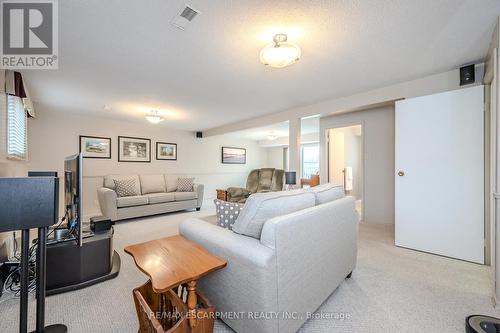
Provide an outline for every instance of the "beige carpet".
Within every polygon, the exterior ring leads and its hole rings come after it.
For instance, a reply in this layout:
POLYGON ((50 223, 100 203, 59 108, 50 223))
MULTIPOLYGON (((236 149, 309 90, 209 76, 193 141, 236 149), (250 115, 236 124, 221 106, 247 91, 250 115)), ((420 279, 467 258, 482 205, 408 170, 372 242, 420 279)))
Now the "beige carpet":
MULTIPOLYGON (((479 313, 500 316, 491 306, 490 293, 489 268, 479 265, 394 247, 392 227, 361 225, 358 265, 351 279, 347 280, 324 302, 319 311, 327 315, 335 313, 345 319, 320 319, 310 320, 301 328, 301 332, 463 332, 465 315, 479 313)), ((177 233, 179 222, 190 216, 206 217, 213 214, 213 207, 207 205, 199 212, 183 212, 118 223, 115 228, 115 247, 122 258, 122 270, 117 278, 89 288, 47 298, 47 323, 65 323, 71 333, 90 332, 137 332, 137 323, 131 290, 145 281, 145 277, 135 266, 131 258, 123 252, 124 246, 177 233)), ((4 297, 0 299, 0 333, 17 332, 18 300, 4 297)), ((34 299, 30 303, 30 327, 34 330, 34 299)), ((216 322, 216 332, 231 331, 221 322, 216 322)))

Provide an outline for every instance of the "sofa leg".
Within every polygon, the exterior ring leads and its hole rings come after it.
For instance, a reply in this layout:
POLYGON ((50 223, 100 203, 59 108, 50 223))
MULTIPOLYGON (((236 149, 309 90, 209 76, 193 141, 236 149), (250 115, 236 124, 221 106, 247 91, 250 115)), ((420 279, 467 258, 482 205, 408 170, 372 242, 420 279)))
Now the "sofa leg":
POLYGON ((346 277, 347 279, 351 278, 352 274, 352 270, 346 277))
POLYGON ((200 211, 201 207, 197 207, 196 210, 196 211, 200 211))

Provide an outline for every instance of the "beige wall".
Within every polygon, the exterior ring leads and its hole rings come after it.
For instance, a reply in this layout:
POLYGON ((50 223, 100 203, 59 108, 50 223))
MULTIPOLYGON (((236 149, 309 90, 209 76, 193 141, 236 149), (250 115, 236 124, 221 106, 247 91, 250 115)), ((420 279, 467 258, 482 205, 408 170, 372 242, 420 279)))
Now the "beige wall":
POLYGON ((265 150, 257 146, 255 141, 239 140, 229 136, 218 136, 200 139, 195 138, 193 132, 172 130, 159 125, 153 125, 146 122, 138 123, 91 117, 60 112, 55 113, 39 106, 37 112, 38 118, 29 121, 29 161, 27 165, 29 170, 55 170, 62 174, 64 157, 79 152, 79 135, 90 135, 108 137, 112 137, 112 159, 84 159, 84 217, 99 214, 96 192, 102 183, 102 177, 107 174, 168 173, 196 177, 195 181, 205 184, 205 198, 214 198, 216 188, 233 186, 244 186, 250 169, 263 167, 267 166, 267 156, 265 150), (118 135, 137 137, 150 138, 152 143, 152 163, 129 163, 117 161, 117 139, 118 135), (221 147, 224 145, 247 148, 247 164, 243 165, 221 164, 221 147), (178 143, 178 161, 155 161, 155 141, 157 141, 178 143))
POLYGON ((364 188, 364 222, 380 224, 394 224, 394 149, 395 145, 394 136, 394 106, 386 106, 322 118, 320 122, 320 152, 324 152, 320 155, 321 177, 323 183, 327 178, 326 131, 331 128, 349 126, 359 124, 363 125, 364 176, 363 184, 364 188))

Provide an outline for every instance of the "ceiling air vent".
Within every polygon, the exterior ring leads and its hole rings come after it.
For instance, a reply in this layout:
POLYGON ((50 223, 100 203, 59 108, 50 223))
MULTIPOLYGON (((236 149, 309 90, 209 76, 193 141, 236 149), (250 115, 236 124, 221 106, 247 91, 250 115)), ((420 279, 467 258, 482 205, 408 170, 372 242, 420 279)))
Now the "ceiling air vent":
POLYGON ((188 24, 189 23, 200 13, 196 10, 191 7, 186 5, 185 8, 182 9, 178 15, 173 18, 172 23, 174 26, 182 30, 184 30, 188 24))

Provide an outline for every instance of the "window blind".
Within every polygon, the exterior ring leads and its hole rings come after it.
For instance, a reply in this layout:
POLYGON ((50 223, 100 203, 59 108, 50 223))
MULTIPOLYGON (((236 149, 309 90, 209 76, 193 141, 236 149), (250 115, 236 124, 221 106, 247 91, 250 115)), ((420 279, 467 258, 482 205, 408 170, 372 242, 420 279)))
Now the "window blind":
POLYGON ((20 97, 9 95, 7 97, 7 157, 12 159, 25 160, 27 159, 27 117, 22 100, 20 97))

